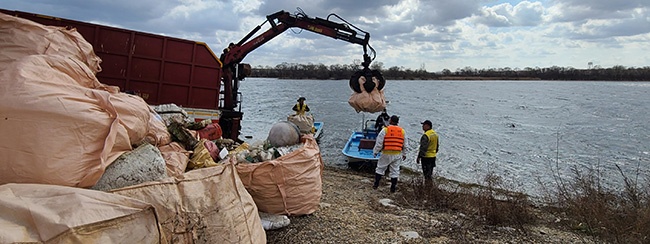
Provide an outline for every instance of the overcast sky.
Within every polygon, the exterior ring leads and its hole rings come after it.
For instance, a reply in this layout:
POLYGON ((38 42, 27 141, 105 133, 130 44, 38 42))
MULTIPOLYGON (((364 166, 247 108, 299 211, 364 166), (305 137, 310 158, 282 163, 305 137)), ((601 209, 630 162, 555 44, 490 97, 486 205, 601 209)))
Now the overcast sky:
MULTIPOLYGON (((294 14, 299 6, 308 16, 325 18, 333 12, 371 34, 370 44, 377 52, 376 62, 382 62, 385 68, 396 66, 412 69, 424 68, 429 71, 470 67, 479 69, 490 68, 562 67, 587 68, 589 62, 606 68, 618 65, 629 67, 650 67, 650 0, 552 0, 530 1, 478 0, 369 0, 362 1, 340 0, 71 0, 0 0, 0 8, 42 14, 206 42, 217 55, 231 42, 237 42, 256 26, 262 24, 266 16, 282 9, 294 14)), ((244 61, 254 66, 274 66, 283 62, 298 63, 349 64, 362 58, 363 50, 360 46, 305 31, 289 30, 247 56, 244 61)), ((262 30, 269 28, 267 23, 262 30)))

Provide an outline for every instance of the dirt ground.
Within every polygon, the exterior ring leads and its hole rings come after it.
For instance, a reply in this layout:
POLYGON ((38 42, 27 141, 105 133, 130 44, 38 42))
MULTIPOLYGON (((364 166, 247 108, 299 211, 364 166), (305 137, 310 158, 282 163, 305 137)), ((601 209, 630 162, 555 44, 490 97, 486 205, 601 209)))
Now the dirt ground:
POLYGON ((400 206, 395 200, 402 196, 402 192, 410 189, 398 187, 397 193, 390 193, 388 179, 384 179, 379 190, 372 189, 373 174, 349 170, 326 167, 323 173, 323 192, 320 209, 311 215, 290 217, 291 224, 281 229, 267 231, 267 243, 596 243, 592 238, 567 230, 561 230, 556 223, 559 219, 547 212, 531 207, 540 220, 536 225, 523 228, 489 226, 482 224, 473 217, 448 209, 443 209, 432 211, 411 209, 407 206, 400 206), (389 203, 384 206, 380 201, 389 203))

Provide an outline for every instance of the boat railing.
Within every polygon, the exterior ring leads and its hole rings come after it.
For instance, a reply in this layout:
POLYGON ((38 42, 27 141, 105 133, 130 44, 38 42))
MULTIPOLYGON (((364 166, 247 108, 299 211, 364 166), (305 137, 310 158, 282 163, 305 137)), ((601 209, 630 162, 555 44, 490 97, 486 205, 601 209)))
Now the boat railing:
POLYGON ((364 139, 372 139, 374 140, 377 136, 377 132, 374 127, 375 123, 376 120, 372 119, 368 119, 370 120, 366 120, 362 129, 364 139), (369 125, 367 124, 372 123, 369 125))

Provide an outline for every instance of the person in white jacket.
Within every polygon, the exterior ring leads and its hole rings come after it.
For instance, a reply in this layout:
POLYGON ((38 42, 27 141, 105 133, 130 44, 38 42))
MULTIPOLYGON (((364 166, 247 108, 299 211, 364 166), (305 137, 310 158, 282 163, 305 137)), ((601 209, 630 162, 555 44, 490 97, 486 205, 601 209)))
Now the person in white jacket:
POLYGON ((387 168, 390 167, 389 175, 391 179, 391 185, 390 192, 393 193, 396 191, 396 187, 400 171, 401 161, 406 159, 404 144, 406 140, 405 130, 397 125, 399 121, 399 117, 395 115, 390 116, 389 125, 381 130, 377 136, 375 145, 373 149, 373 155, 376 156, 381 151, 381 155, 377 163, 373 188, 377 190, 381 179, 384 175, 387 168))

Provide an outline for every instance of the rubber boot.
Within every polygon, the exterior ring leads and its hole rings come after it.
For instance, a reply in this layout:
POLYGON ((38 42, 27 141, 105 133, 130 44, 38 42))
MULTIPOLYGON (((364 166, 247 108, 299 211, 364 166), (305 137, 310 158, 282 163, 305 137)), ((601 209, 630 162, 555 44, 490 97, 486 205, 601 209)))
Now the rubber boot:
POLYGON ((431 187, 433 184, 432 178, 425 178, 424 181, 424 185, 427 187, 431 187))
POLYGON ((390 192, 392 193, 396 192, 396 187, 398 179, 399 178, 391 178, 391 183, 390 192))
POLYGON ((384 175, 379 174, 375 174, 375 179, 373 187, 373 189, 377 189, 379 185, 380 181, 383 176, 384 175))

